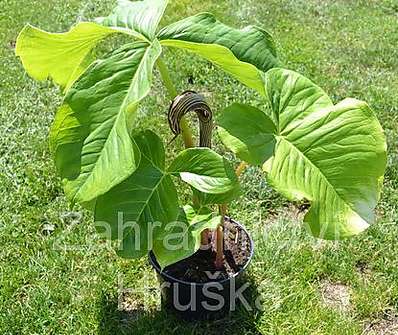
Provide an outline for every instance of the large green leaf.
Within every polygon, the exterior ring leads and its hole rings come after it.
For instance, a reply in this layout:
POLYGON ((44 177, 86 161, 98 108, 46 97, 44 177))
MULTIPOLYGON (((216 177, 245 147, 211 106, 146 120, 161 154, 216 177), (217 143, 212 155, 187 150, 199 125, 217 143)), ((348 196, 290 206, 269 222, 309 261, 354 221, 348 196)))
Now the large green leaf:
POLYGON ((221 216, 213 214, 208 208, 204 207, 197 211, 191 206, 187 205, 181 211, 178 220, 178 224, 171 226, 166 235, 163 239, 154 241, 154 246, 153 251, 160 266, 162 268, 189 257, 195 253, 201 247, 201 233, 207 229, 213 230, 217 228, 221 221, 221 216))
POLYGON ((266 106, 264 112, 244 105, 231 106, 223 120, 220 135, 225 145, 244 159, 248 158, 255 164, 262 163, 259 154, 264 150, 264 161, 272 151, 272 156, 264 163, 263 168, 271 185, 290 199, 308 199, 312 205, 305 217, 305 221, 308 225, 313 235, 327 239, 335 239, 348 237, 363 231, 374 219, 374 209, 378 200, 382 178, 386 164, 386 144, 383 131, 376 117, 366 103, 353 99, 346 99, 334 106, 324 91, 303 76, 288 70, 274 69, 265 74, 265 86, 267 90, 266 106), (253 138, 257 135, 268 139, 271 133, 275 140, 264 144, 260 150, 253 145, 253 138), (256 122, 248 122, 247 111, 256 122), (248 129, 239 131, 238 126, 248 129), (269 125, 272 119, 274 126, 269 125))
POLYGON ((95 217, 97 224, 101 223, 101 227, 111 227, 107 232, 111 238, 121 240, 119 251, 120 256, 137 258, 145 255, 153 248, 154 240, 164 235, 166 226, 176 221, 179 213, 177 192, 169 174, 164 171, 164 151, 163 144, 157 135, 148 130, 134 137, 142 153, 141 161, 138 169, 127 179, 96 200, 95 217))
MULTIPOLYGON (((150 131, 144 131, 133 138, 141 152, 141 160, 138 169, 128 178, 97 199, 95 209, 95 218, 98 230, 103 233, 109 238, 121 240, 119 251, 120 256, 136 258, 143 256, 152 249, 162 267, 176 262, 193 254, 200 246, 200 233, 205 229, 216 227, 220 221, 220 217, 216 220, 208 209, 202 208, 198 213, 192 214, 192 208, 188 208, 186 212, 181 213, 179 209, 176 190, 171 178, 170 169, 165 169, 165 156, 163 144, 157 135, 150 131)), ((213 179, 219 183, 217 189, 226 187, 218 178, 222 173, 213 169, 213 179)), ((198 173, 202 173, 189 164, 184 167, 180 164, 181 170, 194 170, 198 173)), ((205 151, 201 151, 202 155, 208 157, 205 151)), ((206 174, 206 178, 211 178, 211 174, 206 174)), ((230 180, 225 180, 224 184, 229 184, 230 180)), ((178 158, 178 162, 182 159, 183 155, 178 158)), ((210 159, 209 164, 215 162, 210 159)), ((200 174, 197 178, 203 178, 200 174)))
POLYGON ((134 124, 133 120, 136 114, 139 102, 148 94, 151 86, 153 66, 161 52, 160 44, 156 40, 151 44, 137 42, 129 44, 114 52, 105 59, 95 62, 69 90, 57 115, 51 131, 50 140, 51 148, 55 155, 56 164, 62 178, 67 196, 73 201, 84 203, 90 201, 103 194, 128 177, 137 168, 140 157, 139 151, 130 137, 134 124))
POLYGON ((21 31, 17 39, 16 46, 16 55, 20 57, 24 67, 28 74, 37 80, 44 80, 51 78, 62 87, 68 89, 71 85, 84 71, 93 60, 91 52, 98 42, 111 34, 116 33, 116 30, 93 23, 87 22, 82 22, 73 27, 69 32, 63 33, 48 33, 32 26, 28 25, 21 31))
POLYGON ((74 82, 87 68, 94 60, 92 51, 99 41, 112 34, 122 32, 148 42, 154 39, 157 27, 169 0, 151 0, 131 2, 127 0, 119 0, 117 6, 109 17, 96 19, 97 23, 91 22, 82 22, 71 28, 70 32, 62 33, 49 33, 29 25, 25 26, 18 36, 16 46, 16 55, 20 57, 26 71, 36 80, 44 80, 50 78, 67 91, 74 82))
POLYGON ((273 39, 268 32, 258 27, 250 26, 240 30, 229 27, 218 21, 212 14, 206 13, 202 13, 177 22, 164 28, 159 32, 158 37, 162 45, 181 48, 199 55, 214 63, 249 87, 253 88, 262 94, 264 93, 264 87, 261 81, 259 70, 266 72, 270 69, 279 65, 279 63, 273 39))
POLYGON ((175 175, 179 175, 181 179, 199 191, 207 194, 218 195, 222 200, 217 203, 222 203, 226 201, 225 196, 226 194, 232 198, 238 194, 240 189, 238 181, 231 164, 224 158, 215 152, 208 148, 191 148, 183 151, 177 156, 168 169, 169 172, 175 175))
POLYGON ((152 40, 155 38, 156 31, 160 21, 167 6, 169 0, 152 0, 136 1, 132 2, 127 0, 119 0, 117 6, 108 17, 99 18, 95 21, 105 26, 122 28, 130 30, 137 38, 152 40))

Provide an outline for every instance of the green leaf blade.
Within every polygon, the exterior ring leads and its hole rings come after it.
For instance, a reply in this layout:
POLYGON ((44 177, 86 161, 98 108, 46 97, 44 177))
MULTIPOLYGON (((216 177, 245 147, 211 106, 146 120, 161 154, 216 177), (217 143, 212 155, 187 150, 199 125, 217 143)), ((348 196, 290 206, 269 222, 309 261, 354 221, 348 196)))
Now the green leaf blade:
POLYGON ((180 176, 181 179, 199 191, 207 194, 218 195, 224 200, 226 193, 231 197, 236 197, 240 190, 238 181, 231 164, 224 158, 215 152, 208 148, 193 148, 189 149, 186 149, 177 156, 168 169, 169 173, 180 176))
POLYGON ((149 131, 145 131, 134 137, 142 153, 142 158, 138 169, 128 178, 97 199, 95 210, 95 219, 98 227, 111 227, 107 229, 108 238, 121 240, 118 252, 120 256, 128 258, 136 258, 144 256, 152 249, 156 239, 161 239, 164 234, 165 226, 176 221, 179 213, 177 193, 170 176, 159 167, 164 166, 164 151, 163 144, 157 135, 149 131), (148 151, 148 143, 153 150, 148 151))
POLYGON ((374 210, 380 194, 380 187, 386 164, 386 144, 383 131, 376 117, 366 103, 353 99, 346 99, 334 106, 327 94, 306 78, 292 71, 280 69, 272 69, 264 77, 267 90, 265 112, 252 108, 234 109, 236 116, 230 115, 231 119, 223 124, 226 134, 221 133, 224 142, 235 153, 248 156, 252 163, 260 163, 261 154, 247 135, 251 133, 253 137, 260 137, 265 133, 272 133, 268 121, 259 122, 265 113, 275 126, 273 155, 265 153, 263 157, 263 169, 267 174, 267 180, 275 189, 291 200, 307 199, 311 202, 311 206, 304 219, 313 235, 325 239, 340 239, 355 235, 366 229, 375 219, 374 210), (241 123, 251 115, 254 121, 241 123), (238 129, 239 125, 248 128, 243 132, 238 129), (234 133, 236 138, 229 139, 234 133), (256 155, 248 155, 254 151, 256 155))
POLYGON ((237 157, 246 162, 253 165, 261 165, 273 155, 276 142, 275 135, 277 131, 275 125, 269 117, 264 113, 256 108, 246 105, 238 104, 235 104, 225 109, 218 119, 217 126, 218 133, 224 145, 230 149, 237 157))
POLYGON ((156 31, 160 21, 168 4, 168 0, 148 0, 140 1, 118 0, 117 5, 109 16, 96 19, 96 22, 108 27, 119 28, 129 30, 137 37, 142 39, 151 41, 155 39, 156 31))
POLYGON ((215 18, 212 14, 206 13, 203 13, 184 19, 164 28, 159 32, 158 37, 162 45, 181 48, 199 55, 212 62, 239 80, 247 86, 256 90, 261 94, 264 94, 264 88, 261 82, 261 71, 265 72, 280 65, 277 55, 274 42, 270 34, 261 28, 251 26, 240 30, 229 27, 223 24, 215 18))
POLYGON ((264 170, 268 172, 268 179, 277 189, 291 198, 306 198, 313 203, 305 219, 313 235, 327 239, 336 239, 350 237, 366 229, 374 220, 374 211, 380 192, 380 181, 384 173, 386 162, 386 146, 383 131, 377 119, 366 103, 352 99, 347 99, 334 106, 324 92, 320 94, 320 89, 307 79, 291 71, 283 70, 272 70, 267 74, 269 82, 278 83, 269 88, 269 104, 275 113, 279 113, 279 125, 280 131, 274 157, 264 165, 264 170))
POLYGON ((194 254, 199 249, 201 242, 201 232, 206 229, 216 229, 222 217, 214 215, 208 208, 202 208, 197 212, 190 206, 185 206, 183 212, 179 209, 176 189, 168 172, 163 169, 165 162, 165 154, 163 144, 159 137, 151 131, 144 131, 133 137, 143 155, 138 169, 128 178, 97 199, 95 209, 95 218, 97 230, 110 239, 118 239, 120 243, 118 251, 119 255, 126 258, 139 258, 144 256, 152 249, 161 267, 166 267, 194 254))
POLYGON ((189 257, 199 250, 201 243, 201 234, 205 229, 213 230, 217 228, 221 221, 221 216, 213 214, 209 208, 204 207, 197 211, 191 206, 187 205, 182 209, 176 226, 168 232, 167 238, 164 240, 156 240, 155 242, 153 251, 159 264, 162 269, 170 265, 189 257))
POLYGON ((264 72, 280 65, 278 58, 274 41, 271 35, 263 29, 253 26, 249 26, 242 29, 238 29, 232 28, 218 21, 215 16, 209 13, 201 13, 172 24, 164 28, 159 32, 158 37, 161 40, 176 40, 201 44, 214 44, 226 47, 241 61, 254 65, 258 69, 264 72))
POLYGON ((264 95, 265 93, 260 71, 253 65, 238 60, 228 48, 214 44, 204 44, 173 40, 163 40, 161 42, 162 46, 177 47, 196 54, 208 60, 223 69, 227 73, 234 77, 248 87, 256 90, 259 94, 264 95))
POLYGON ((65 33, 49 33, 29 25, 25 26, 18 36, 16 44, 16 55, 20 57, 24 67, 28 74, 33 78, 40 81, 50 78, 56 83, 67 90, 73 83, 86 69, 93 60, 91 52, 98 42, 108 36, 118 32, 113 29, 89 22, 82 22, 71 28, 71 30, 65 33))
POLYGON ((56 159, 56 163, 62 178, 67 196, 73 201, 83 203, 88 202, 105 193, 130 175, 137 168, 140 158, 139 150, 130 135, 134 125, 134 120, 139 103, 149 92, 152 80, 152 69, 161 52, 160 46, 156 41, 150 45, 140 42, 129 44, 116 51, 104 60, 98 61, 75 83, 66 96, 63 105, 57 115, 51 132, 50 143, 56 159))

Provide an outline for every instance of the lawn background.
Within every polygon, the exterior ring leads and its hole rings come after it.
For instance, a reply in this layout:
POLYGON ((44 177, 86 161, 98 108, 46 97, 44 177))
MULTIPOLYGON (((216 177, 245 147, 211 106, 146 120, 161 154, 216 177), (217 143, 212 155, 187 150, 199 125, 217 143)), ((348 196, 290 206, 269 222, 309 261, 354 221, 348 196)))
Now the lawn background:
MULTIPOLYGON (((156 288, 156 279, 146 260, 128 261, 116 257, 112 249, 95 235, 91 216, 77 208, 71 213, 61 189, 47 145, 48 130, 62 96, 50 82, 38 83, 28 77, 14 54, 15 38, 26 22, 52 32, 62 32, 78 21, 107 14, 114 1, 1 0, 0 25, 0 247, 0 334, 270 334, 370 334, 383 319, 395 320, 398 306, 398 250, 397 245, 398 191, 398 2, 394 0, 269 0, 175 1, 169 6, 162 24, 203 11, 213 12, 222 22, 238 27, 254 24, 269 30, 277 41, 279 52, 286 66, 307 76, 323 88, 336 103, 346 97, 353 97, 367 101, 378 115, 388 140, 389 157, 382 198, 378 207, 378 221, 364 234, 344 242, 321 242, 308 236, 299 221, 302 215, 297 206, 292 205, 268 188, 260 172, 250 167, 243 176, 244 197, 231 206, 230 215, 245 224, 255 237, 256 255, 250 270, 252 281, 265 299, 265 311, 253 313, 236 312, 234 319, 221 322, 187 324, 156 310, 157 290, 150 290, 147 296, 140 293, 126 295, 123 299, 123 311, 118 311, 118 286, 141 288, 144 281, 156 288), (327 285, 344 288, 350 295, 350 303, 341 310, 325 303, 322 292, 327 285), (150 309, 146 312, 141 311, 144 305, 150 309), (82 246, 71 251, 71 246, 82 246)), ((256 96, 208 63, 190 55, 172 50, 164 54, 179 90, 192 89, 205 93, 215 112, 233 102, 260 103, 256 96)), ((171 139, 166 120, 168 101, 158 77, 152 92, 141 109, 141 126, 161 131, 167 140, 171 139)), ((116 44, 115 39, 106 44, 116 44)))

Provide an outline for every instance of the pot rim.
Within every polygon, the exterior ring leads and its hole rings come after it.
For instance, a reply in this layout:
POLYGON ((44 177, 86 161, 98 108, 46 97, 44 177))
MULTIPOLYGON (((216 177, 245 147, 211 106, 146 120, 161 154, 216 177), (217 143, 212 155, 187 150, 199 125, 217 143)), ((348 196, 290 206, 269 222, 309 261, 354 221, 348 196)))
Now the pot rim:
POLYGON ((225 219, 239 226, 247 235, 249 239, 250 243, 250 254, 248 259, 244 266, 237 272, 231 277, 223 279, 219 281, 215 280, 208 282, 204 283, 196 282, 190 282, 179 279, 172 276, 162 271, 156 260, 156 257, 152 251, 149 252, 148 257, 151 264, 155 269, 158 274, 167 279, 171 281, 186 285, 205 286, 213 285, 214 283, 218 283, 223 284, 235 278, 245 271, 252 259, 254 254, 254 244, 253 240, 250 235, 245 226, 239 222, 234 220, 226 215, 225 219))

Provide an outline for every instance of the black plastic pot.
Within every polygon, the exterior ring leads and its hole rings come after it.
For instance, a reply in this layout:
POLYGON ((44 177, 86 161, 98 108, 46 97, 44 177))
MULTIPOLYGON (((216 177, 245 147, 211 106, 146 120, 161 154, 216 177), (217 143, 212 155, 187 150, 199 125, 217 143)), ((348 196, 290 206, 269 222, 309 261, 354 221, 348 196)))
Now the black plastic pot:
POLYGON ((225 317, 228 313, 233 312, 242 303, 243 289, 247 287, 245 277, 245 271, 249 264, 253 256, 254 246, 253 241, 244 226, 229 218, 225 218, 239 227, 247 236, 250 243, 250 255, 246 263, 233 277, 218 281, 214 281, 203 283, 188 282, 173 277, 166 273, 162 272, 153 253, 149 252, 149 258, 150 262, 155 269, 160 283, 162 300, 162 306, 176 313, 182 318, 187 320, 218 319, 225 317))

